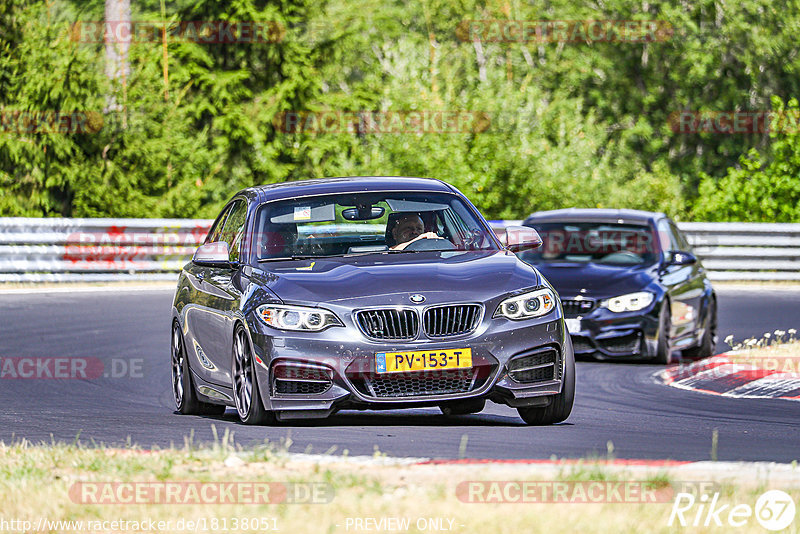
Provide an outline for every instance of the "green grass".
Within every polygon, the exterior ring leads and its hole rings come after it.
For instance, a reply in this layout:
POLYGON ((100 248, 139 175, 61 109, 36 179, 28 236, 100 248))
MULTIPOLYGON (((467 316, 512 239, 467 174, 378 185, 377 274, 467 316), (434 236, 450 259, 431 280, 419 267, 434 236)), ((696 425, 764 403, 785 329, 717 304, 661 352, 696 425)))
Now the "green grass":
MULTIPOLYGON (((512 464, 408 465, 390 460, 377 450, 372 462, 341 457, 336 461, 323 461, 316 457, 290 455, 286 451, 287 442, 244 449, 235 443, 231 434, 225 434, 208 446, 199 446, 189 437, 183 447, 149 451, 133 446, 117 449, 69 444, 0 443, 0 518, 67 520, 154 520, 173 521, 167 531, 179 532, 177 521, 197 519, 271 518, 284 533, 366 532, 346 526, 357 518, 411 518, 410 532, 418 532, 414 523, 419 518, 452 518, 455 525, 453 532, 466 534, 488 532, 500 534, 582 532, 641 532, 644 524, 648 532, 676 532, 667 525, 672 503, 528 503, 480 504, 460 501, 455 490, 464 481, 561 481, 570 483, 642 481, 655 488, 678 487, 682 481, 709 480, 709 474, 666 468, 615 467, 606 463, 609 458, 590 458, 577 462, 550 464, 512 464), (77 483, 102 483, 106 482, 170 483, 181 482, 259 482, 318 483, 333 489, 333 501, 324 503, 206 504, 91 504, 73 500, 69 490, 77 483)), ((764 489, 783 488, 800 504, 800 472, 795 468, 792 476, 771 482, 763 476, 751 479, 739 472, 728 473, 717 485, 724 503, 753 505, 764 489)), ((754 519, 745 527, 735 529, 739 532, 764 532, 754 519)), ((719 527, 689 528, 690 532, 723 532, 719 527)), ((798 532, 796 520, 788 532, 798 532)), ((241 529, 240 533, 265 529, 241 529)))

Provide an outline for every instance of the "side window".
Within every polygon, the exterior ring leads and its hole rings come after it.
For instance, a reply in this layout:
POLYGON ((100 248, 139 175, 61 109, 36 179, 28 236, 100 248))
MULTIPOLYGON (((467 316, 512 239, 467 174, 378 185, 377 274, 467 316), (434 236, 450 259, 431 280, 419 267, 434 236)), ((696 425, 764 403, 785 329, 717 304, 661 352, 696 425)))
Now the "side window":
POLYGON ((669 224, 667 220, 661 220, 658 224, 658 234, 663 253, 670 251, 677 250, 678 245, 669 224))
POLYGON ((230 212, 231 206, 227 206, 224 210, 218 217, 216 221, 215 221, 205 239, 205 243, 212 243, 220 241, 220 235, 224 226, 225 221, 227 217, 230 212))
POLYGON ((683 234, 677 227, 674 222, 670 222, 670 226, 675 237, 679 250, 687 252, 692 252, 692 248, 683 234))
POLYGON ((236 201, 233 205, 227 217, 222 231, 220 236, 220 240, 226 242, 229 248, 231 261, 239 261, 240 255, 241 242, 244 234, 247 210, 247 203, 243 201, 236 201))
POLYGON ((461 236, 463 246, 467 246, 470 248, 483 248, 492 245, 487 233, 480 227, 478 222, 461 202, 451 203, 451 209, 446 210, 452 217, 461 236))

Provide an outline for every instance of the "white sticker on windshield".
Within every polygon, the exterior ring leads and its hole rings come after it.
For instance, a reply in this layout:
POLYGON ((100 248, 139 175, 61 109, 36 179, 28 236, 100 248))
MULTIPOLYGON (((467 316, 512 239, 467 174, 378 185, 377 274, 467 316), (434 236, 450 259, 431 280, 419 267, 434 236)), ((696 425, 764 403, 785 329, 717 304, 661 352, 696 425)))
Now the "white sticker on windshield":
POLYGON ((307 220, 311 220, 311 207, 294 207, 294 221, 307 220))

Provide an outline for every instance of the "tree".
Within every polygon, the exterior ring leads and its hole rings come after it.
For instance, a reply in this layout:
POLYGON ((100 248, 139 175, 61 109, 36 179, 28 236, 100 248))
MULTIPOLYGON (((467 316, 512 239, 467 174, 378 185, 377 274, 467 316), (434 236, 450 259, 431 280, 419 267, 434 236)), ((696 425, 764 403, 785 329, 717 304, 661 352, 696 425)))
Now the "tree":
POLYGON ((786 104, 774 97, 773 102, 775 114, 770 133, 772 139, 771 156, 768 160, 758 151, 754 149, 741 156, 738 167, 731 167, 722 179, 717 180, 705 174, 700 187, 700 194, 693 208, 694 216, 702 220, 721 221, 800 222, 800 133, 800 108, 796 99, 792 99, 786 104))

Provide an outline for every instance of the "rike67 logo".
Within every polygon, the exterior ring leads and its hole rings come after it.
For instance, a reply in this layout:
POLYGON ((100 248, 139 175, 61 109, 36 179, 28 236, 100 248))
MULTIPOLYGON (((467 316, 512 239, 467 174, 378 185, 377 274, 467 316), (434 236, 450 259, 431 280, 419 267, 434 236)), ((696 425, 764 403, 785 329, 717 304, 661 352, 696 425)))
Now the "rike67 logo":
POLYGON ((761 526, 770 531, 777 531, 785 529, 793 522, 796 512, 795 504, 791 496, 782 490, 769 490, 760 496, 753 507, 747 504, 739 504, 733 505, 720 503, 720 495, 717 491, 711 495, 704 493, 698 496, 690 493, 677 493, 669 518, 668 525, 717 527, 742 527, 748 525, 754 517, 761 526))

